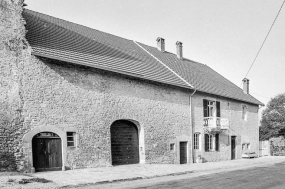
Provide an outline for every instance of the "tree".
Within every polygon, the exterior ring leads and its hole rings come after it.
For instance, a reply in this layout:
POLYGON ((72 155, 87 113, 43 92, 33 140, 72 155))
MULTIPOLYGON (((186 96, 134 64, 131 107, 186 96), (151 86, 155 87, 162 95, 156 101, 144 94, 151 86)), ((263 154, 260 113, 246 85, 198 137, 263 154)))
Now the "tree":
POLYGON ((285 134, 285 92, 284 94, 280 94, 270 100, 266 108, 263 112, 262 115, 261 125, 259 129, 260 140, 267 140, 273 137, 284 136, 285 134))

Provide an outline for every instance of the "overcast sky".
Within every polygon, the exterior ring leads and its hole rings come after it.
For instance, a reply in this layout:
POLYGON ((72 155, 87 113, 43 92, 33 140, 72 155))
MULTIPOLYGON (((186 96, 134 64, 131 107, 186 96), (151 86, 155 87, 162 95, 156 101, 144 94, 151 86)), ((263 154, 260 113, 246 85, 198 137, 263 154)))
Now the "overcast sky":
MULTIPOLYGON (((80 0, 24 0, 28 5, 26 8, 86 26, 125 38, 138 41, 151 46, 156 46, 156 37, 162 37, 166 39, 166 50, 175 53, 175 42, 179 41, 183 42, 184 56, 190 59, 201 63, 206 64, 240 87, 242 80, 245 76, 261 45, 282 4, 283 0, 175 0, 80 0)), ((285 93, 285 6, 281 12, 259 56, 247 77, 250 81, 250 94, 251 94, 265 104, 273 97, 280 93, 285 93)))

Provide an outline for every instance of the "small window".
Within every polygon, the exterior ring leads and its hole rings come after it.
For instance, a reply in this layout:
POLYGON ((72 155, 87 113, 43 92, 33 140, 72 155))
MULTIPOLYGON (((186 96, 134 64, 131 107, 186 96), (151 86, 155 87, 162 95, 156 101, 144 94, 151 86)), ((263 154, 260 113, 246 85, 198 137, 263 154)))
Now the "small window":
POLYGON ((247 120, 247 106, 246 105, 242 105, 242 118, 243 120, 247 120))
POLYGON ((76 133, 74 132, 67 132, 67 146, 70 147, 75 147, 75 139, 76 133))
POLYGON ((249 150, 250 148, 250 143, 243 143, 242 146, 242 150, 249 150))
POLYGON ((200 133, 194 133, 194 149, 199 149, 200 141, 199 143, 200 137, 200 133))
POLYGON ((250 149, 250 143, 247 144, 247 149, 250 149))
POLYGON ((173 151, 175 150, 175 145, 176 144, 172 143, 170 145, 170 150, 173 151))
POLYGON ((219 151, 219 134, 216 134, 215 137, 215 150, 218 151, 219 151))

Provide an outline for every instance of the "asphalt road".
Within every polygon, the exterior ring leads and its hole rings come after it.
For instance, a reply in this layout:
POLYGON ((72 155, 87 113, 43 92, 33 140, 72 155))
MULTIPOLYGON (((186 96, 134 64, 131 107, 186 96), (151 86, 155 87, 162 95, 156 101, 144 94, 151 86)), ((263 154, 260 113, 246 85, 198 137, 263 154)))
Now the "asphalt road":
POLYGON ((194 173, 185 175, 162 177, 158 178, 129 181, 89 186, 80 187, 80 188, 91 189, 97 188, 108 189, 117 189, 122 188, 126 189, 130 188, 145 189, 171 189, 176 188, 199 189, 264 189, 285 189, 285 162, 276 164, 270 166, 258 167, 247 169, 215 173, 203 173, 194 173))

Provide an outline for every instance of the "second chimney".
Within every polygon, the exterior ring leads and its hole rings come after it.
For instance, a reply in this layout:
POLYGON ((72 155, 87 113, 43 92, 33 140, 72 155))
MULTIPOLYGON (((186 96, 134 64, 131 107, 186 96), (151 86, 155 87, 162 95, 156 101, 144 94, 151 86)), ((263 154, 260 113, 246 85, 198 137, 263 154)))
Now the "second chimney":
POLYGON ((183 59, 183 49, 182 42, 177 41, 176 44, 177 56, 179 59, 183 59))
POLYGON ((249 94, 249 79, 245 78, 241 81, 243 81, 243 92, 247 94, 249 94))
POLYGON ((160 52, 165 52, 165 39, 159 37, 155 40, 157 41, 157 46, 158 50, 162 51, 160 52))

